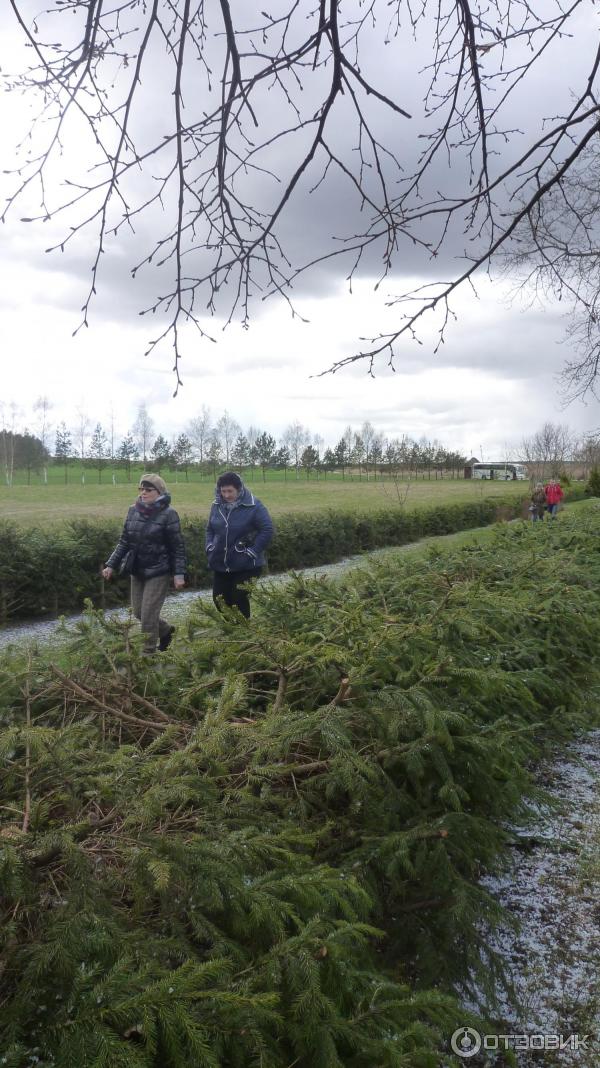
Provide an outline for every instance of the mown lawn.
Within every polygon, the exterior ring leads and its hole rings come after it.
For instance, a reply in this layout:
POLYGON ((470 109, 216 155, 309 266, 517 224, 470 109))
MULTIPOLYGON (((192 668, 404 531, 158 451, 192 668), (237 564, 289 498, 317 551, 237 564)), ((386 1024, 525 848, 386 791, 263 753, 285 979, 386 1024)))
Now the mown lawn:
MULTIPOLYGON (((387 478, 374 480, 330 478, 323 480, 290 477, 285 481, 263 483, 260 474, 248 483, 252 491, 263 500, 273 514, 315 512, 331 508, 356 512, 396 508, 401 503, 411 510, 424 506, 469 501, 491 496, 527 495, 528 482, 473 482, 462 479, 425 480, 397 483, 387 478)), ((21 485, 0 487, 0 517, 14 520, 21 524, 45 525, 76 517, 121 518, 136 496, 136 482, 119 484, 94 482, 88 475, 86 483, 21 485)), ((176 485, 171 479, 168 483, 173 503, 182 516, 205 516, 214 492, 214 484, 180 481, 176 485)))

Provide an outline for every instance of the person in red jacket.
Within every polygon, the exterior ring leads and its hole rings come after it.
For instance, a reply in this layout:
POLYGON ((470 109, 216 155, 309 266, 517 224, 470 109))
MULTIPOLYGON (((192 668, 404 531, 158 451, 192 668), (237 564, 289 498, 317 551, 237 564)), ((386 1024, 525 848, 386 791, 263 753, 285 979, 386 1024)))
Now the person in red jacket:
POLYGON ((548 512, 552 518, 556 518, 559 505, 565 495, 559 483, 556 479, 551 479, 544 488, 545 495, 548 512))

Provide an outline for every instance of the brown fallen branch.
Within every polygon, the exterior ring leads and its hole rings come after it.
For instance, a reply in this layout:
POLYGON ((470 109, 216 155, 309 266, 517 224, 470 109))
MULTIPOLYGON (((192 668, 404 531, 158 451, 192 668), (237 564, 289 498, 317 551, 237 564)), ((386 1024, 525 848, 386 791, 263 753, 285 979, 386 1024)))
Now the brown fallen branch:
POLYGON ((273 707, 274 712, 280 711, 284 700, 288 682, 288 677, 287 673, 280 669, 279 673, 277 690, 273 707))
MULTIPOLYGON (((115 823, 115 813, 111 812, 107 816, 95 821, 89 820, 75 828, 72 835, 72 842, 81 842, 90 835, 98 831, 115 823)), ((63 843, 59 842, 49 847, 40 853, 27 850, 25 855, 29 863, 36 867, 43 867, 51 862, 60 856, 63 850, 63 843)))
POLYGON ((124 722, 133 724, 156 731, 163 732, 168 725, 175 725, 184 730, 184 725, 174 723, 171 719, 166 722, 157 722, 137 717, 110 706, 70 678, 54 665, 51 670, 73 694, 88 702, 106 714, 124 722))
POLYGON ((340 682, 340 685, 337 693, 330 703, 330 707, 335 707, 347 700, 350 696, 351 692, 351 687, 349 678, 347 676, 343 676, 340 682))
POLYGON ((288 775, 295 777, 311 774, 315 772, 324 771, 328 769, 330 765, 329 761, 323 760, 321 761, 315 761, 297 765, 282 766, 282 770, 288 775))
MULTIPOLYGON (((331 760, 320 760, 299 764, 280 765, 281 770, 284 775, 292 775, 296 776, 309 775, 315 772, 324 771, 329 769, 331 765, 331 760)), ((448 837, 448 831, 444 829, 430 832, 420 837, 436 837, 443 838, 448 837)), ((391 753, 388 749, 383 751, 373 754, 374 759, 379 762, 391 753)))
MULTIPOLYGON (((218 685, 227 682, 227 676, 219 676, 210 679, 206 682, 195 685, 188 690, 187 694, 191 696, 218 685)), ((237 673, 240 677, 251 678, 255 676, 270 675, 279 678, 279 672, 267 668, 237 673)))
POLYGON ((329 769, 329 761, 323 760, 297 764, 281 764, 269 765, 267 771, 259 766, 246 766, 235 772, 227 772, 217 777, 220 782, 240 785, 247 781, 250 775, 258 775, 262 773, 264 778, 272 784, 283 781, 286 777, 298 777, 329 769))
POLYGON ((169 716, 165 713, 152 702, 135 691, 127 691, 123 691, 123 694, 130 698, 134 702, 145 708, 159 719, 170 724, 172 721, 169 716))

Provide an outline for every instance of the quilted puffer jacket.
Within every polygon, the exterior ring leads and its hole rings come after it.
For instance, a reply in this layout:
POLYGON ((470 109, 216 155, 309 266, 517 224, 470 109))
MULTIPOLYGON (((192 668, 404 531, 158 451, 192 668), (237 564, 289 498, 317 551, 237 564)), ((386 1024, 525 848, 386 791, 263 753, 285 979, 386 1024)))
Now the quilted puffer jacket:
POLYGON ((184 576, 186 568, 185 545, 181 531, 178 513, 170 505, 170 494, 165 494, 157 499, 150 514, 146 514, 134 505, 128 511, 120 538, 106 565, 117 572, 127 552, 131 549, 135 549, 135 561, 132 573, 145 579, 167 574, 184 576))
POLYGON ((205 545, 208 565, 213 570, 223 572, 245 571, 260 567, 265 563, 265 550, 273 539, 273 524, 266 506, 244 486, 233 507, 228 509, 218 490, 211 509, 206 531, 205 545))

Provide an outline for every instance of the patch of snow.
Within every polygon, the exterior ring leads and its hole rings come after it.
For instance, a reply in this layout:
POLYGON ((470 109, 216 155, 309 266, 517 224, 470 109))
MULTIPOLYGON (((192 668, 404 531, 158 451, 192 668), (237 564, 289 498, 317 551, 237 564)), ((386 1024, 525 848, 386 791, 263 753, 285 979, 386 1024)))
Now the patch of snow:
POLYGON ((566 746, 556 760, 539 768, 536 777, 553 802, 545 808, 538 805, 531 823, 510 828, 514 837, 510 866, 503 874, 484 878, 481 882, 518 922, 517 932, 508 925, 501 926, 490 939, 490 946, 504 961, 509 987, 497 986, 491 999, 479 991, 478 1000, 490 1017, 501 1021, 498 1034, 589 1035, 589 1041, 579 1050, 521 1052, 516 1055, 520 1068, 556 1065, 596 1068, 600 1063, 598 1039, 600 992, 600 902, 596 889, 600 874, 600 730, 566 746), (586 860, 591 866, 591 878, 586 877, 586 860))

